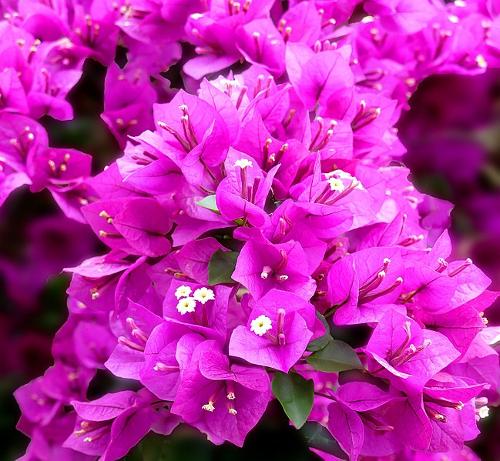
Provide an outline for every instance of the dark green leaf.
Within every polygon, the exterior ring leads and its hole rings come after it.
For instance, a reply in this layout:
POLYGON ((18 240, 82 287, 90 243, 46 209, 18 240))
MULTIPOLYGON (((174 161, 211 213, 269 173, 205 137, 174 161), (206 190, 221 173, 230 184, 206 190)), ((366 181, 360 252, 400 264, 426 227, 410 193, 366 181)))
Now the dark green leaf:
POLYGON ((327 372, 337 372, 354 369, 361 369, 362 365, 355 351, 345 342, 338 340, 331 340, 324 348, 315 352, 308 357, 307 358, 307 362, 317 370, 327 372))
POLYGON ((281 404, 286 414, 293 423, 298 428, 302 427, 309 415, 312 407, 314 396, 314 386, 312 380, 307 380, 298 374, 292 373, 288 374, 277 372, 273 378, 272 387, 273 393, 281 404))
POLYGON ((238 252, 233 252, 229 251, 225 252, 221 250, 217 250, 210 260, 208 268, 209 280, 209 285, 214 285, 224 283, 235 283, 231 276, 235 268, 237 258, 239 254, 238 252))
POLYGON ((307 350, 311 352, 315 352, 320 351, 326 347, 333 339, 329 334, 327 334, 310 342, 307 347, 307 350))
POLYGON ((217 213, 219 213, 218 206, 217 208, 216 201, 216 196, 214 195, 210 195, 197 202, 197 205, 202 206, 200 207, 206 208, 217 213))
POLYGON ((342 449, 336 440, 326 428, 317 422, 307 422, 301 430, 300 432, 305 439, 308 446, 319 450, 325 453, 331 454, 343 460, 348 460, 349 458, 347 454, 342 449))

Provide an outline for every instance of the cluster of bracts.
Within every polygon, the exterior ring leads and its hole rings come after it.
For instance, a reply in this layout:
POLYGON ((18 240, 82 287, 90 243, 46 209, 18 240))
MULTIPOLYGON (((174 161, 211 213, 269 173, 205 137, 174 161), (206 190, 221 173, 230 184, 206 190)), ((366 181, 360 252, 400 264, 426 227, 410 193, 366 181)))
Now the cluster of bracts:
POLYGON ((167 436, 181 424, 193 426, 217 445, 227 441, 240 446, 276 396, 293 424, 304 429, 312 450, 325 460, 348 459, 405 460, 478 459, 464 444, 479 435, 477 424, 497 398, 499 329, 488 327, 484 312, 497 296, 487 289, 491 281, 470 260, 450 261, 452 247, 446 230, 451 206, 416 191, 399 159, 405 151, 394 127, 419 81, 434 73, 477 74, 500 64, 500 2, 493 0, 459 0, 447 4, 438 0, 240 0, 69 0, 63 1, 1 0, 0 37, 0 204, 16 188, 27 184, 35 192, 47 188, 67 216, 87 223, 110 250, 73 268, 68 295, 69 316, 53 343, 54 364, 45 374, 15 391, 22 413, 18 428, 32 438, 24 460, 116 460, 126 455, 150 430, 167 436), (74 116, 66 97, 78 81, 89 58, 107 67, 102 118, 124 153, 101 173, 91 176, 91 156, 73 149, 52 148, 39 119, 48 116, 61 121, 74 116), (87 399, 96 374, 112 374, 114 387, 96 399, 87 399), (169 88, 172 72, 182 79, 183 89, 169 88))

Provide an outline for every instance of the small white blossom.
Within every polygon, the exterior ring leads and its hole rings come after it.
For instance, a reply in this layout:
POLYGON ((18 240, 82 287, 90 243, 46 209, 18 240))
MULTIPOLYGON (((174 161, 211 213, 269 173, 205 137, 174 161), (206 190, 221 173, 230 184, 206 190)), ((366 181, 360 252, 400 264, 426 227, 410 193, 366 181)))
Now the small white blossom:
POLYGON ((272 329, 272 322, 270 318, 264 315, 259 315, 256 319, 252 320, 250 330, 259 336, 263 336, 266 332, 272 329))
POLYGON ((214 292, 211 289, 204 287, 195 290, 193 297, 195 300, 203 304, 211 300, 215 300, 215 296, 214 292))
POLYGON ((212 401, 210 401, 206 404, 202 405, 202 409, 209 412, 213 412, 215 409, 214 402, 212 401))
POLYGON ((178 287, 175 292, 175 297, 178 299, 186 297, 188 297, 191 293, 192 292, 191 287, 183 285, 182 285, 178 287))
POLYGON ((239 159, 235 161, 234 166, 238 167, 242 169, 249 167, 252 167, 253 165, 252 161, 251 161, 247 159, 239 159))
POLYGON ((488 64, 486 60, 482 54, 478 54, 475 59, 477 66, 483 69, 487 68, 488 66, 488 64))
POLYGON ((333 191, 341 192, 345 190, 345 187, 341 179, 332 177, 328 179, 328 182, 330 186, 330 189, 333 191))
POLYGON ((489 407, 487 406, 483 406, 478 410, 478 414, 479 418, 483 419, 489 416, 489 407))
POLYGON ((260 276, 263 280, 267 279, 272 272, 272 268, 271 267, 266 265, 267 266, 264 266, 260 275, 260 276))
POLYGON ((195 312, 196 304, 196 300, 192 297, 188 297, 180 299, 177 305, 177 309, 180 314, 183 315, 187 313, 191 313, 195 312))
POLYGON ((354 183, 355 188, 363 190, 364 188, 362 184, 357 178, 353 176, 349 173, 343 170, 337 169, 336 170, 326 173, 325 172, 325 176, 329 181, 332 177, 333 178, 350 181, 353 185, 354 183))

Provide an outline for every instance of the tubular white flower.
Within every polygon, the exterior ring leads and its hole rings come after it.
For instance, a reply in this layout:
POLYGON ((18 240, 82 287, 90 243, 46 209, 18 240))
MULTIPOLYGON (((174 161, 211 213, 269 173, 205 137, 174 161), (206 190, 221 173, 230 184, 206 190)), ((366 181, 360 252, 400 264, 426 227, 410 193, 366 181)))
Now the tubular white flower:
POLYGON ((186 297, 188 297, 191 293, 192 292, 191 287, 184 285, 182 285, 178 287, 175 292, 175 297, 178 299, 186 297))
POLYGON ((248 167, 252 167, 253 165, 252 161, 245 159, 239 159, 235 161, 234 166, 244 169, 248 167))
POLYGON ((187 313, 191 313, 195 312, 196 306, 196 300, 192 297, 187 297, 179 300, 177 307, 178 312, 182 315, 184 315, 187 313))
POLYGON ((330 186, 330 189, 333 191, 341 192, 345 190, 345 187, 341 179, 332 177, 328 179, 328 182, 330 186))
POLYGON ((483 419, 489 416, 489 408, 488 406, 484 406, 480 408, 479 408, 477 413, 480 419, 483 419))
POLYGON ((256 319, 252 320, 250 330, 259 336, 263 336, 266 332, 272 329, 272 322, 270 318, 264 315, 259 315, 256 319))
POLYGON ((204 304, 209 301, 211 300, 215 300, 215 295, 212 289, 206 288, 207 287, 203 287, 195 290, 193 296, 194 299, 202 304, 204 304))

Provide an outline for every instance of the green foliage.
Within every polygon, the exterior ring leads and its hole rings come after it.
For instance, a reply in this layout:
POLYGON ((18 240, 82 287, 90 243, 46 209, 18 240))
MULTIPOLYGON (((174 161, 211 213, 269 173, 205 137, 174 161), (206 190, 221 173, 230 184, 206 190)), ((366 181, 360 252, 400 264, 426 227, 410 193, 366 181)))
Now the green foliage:
POLYGON ((317 350, 307 357, 307 362, 317 370, 325 372, 337 372, 355 369, 362 369, 363 367, 356 353, 353 348, 343 341, 331 339, 331 340, 325 342, 326 345, 322 348, 317 350))
POLYGON ((221 250, 217 250, 213 255, 209 263, 208 269, 209 277, 209 284, 213 285, 225 283, 235 283, 231 276, 234 271, 237 259, 239 253, 230 251, 225 252, 221 250))
POLYGON ((345 460, 349 460, 348 456, 341 448, 338 443, 328 430, 328 429, 316 422, 307 422, 300 431, 306 442, 310 447, 335 456, 340 459, 345 460))
POLYGON ((272 387, 273 393, 281 404, 286 414, 293 423, 298 428, 302 427, 311 412, 314 396, 314 385, 312 380, 307 380, 301 376, 295 373, 286 374, 277 372, 273 378, 272 387))

